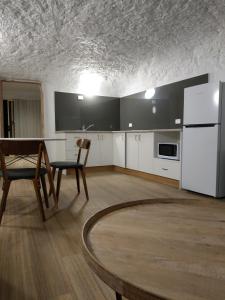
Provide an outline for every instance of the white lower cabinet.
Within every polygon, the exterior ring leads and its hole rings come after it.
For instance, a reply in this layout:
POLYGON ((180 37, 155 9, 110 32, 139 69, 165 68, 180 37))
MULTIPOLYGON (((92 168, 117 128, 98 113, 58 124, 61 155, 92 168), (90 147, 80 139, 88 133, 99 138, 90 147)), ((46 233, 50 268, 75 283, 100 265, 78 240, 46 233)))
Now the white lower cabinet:
POLYGON ((91 139, 91 145, 88 159, 87 166, 101 166, 112 165, 113 161, 113 150, 112 137, 112 133, 87 133, 87 139, 91 139))
POLYGON ((81 138, 86 138, 91 140, 91 145, 88 159, 87 166, 100 166, 113 165, 153 174, 178 180, 180 180, 181 172, 181 166, 180 161, 156 158, 154 151, 154 132, 147 132, 137 133, 133 132, 125 133, 126 132, 100 133, 83 132, 79 133, 66 133, 66 137, 65 150, 66 160, 77 160, 78 149, 76 145, 76 141, 81 138))
POLYGON ((113 135, 113 165, 125 168, 125 132, 121 132, 121 133, 114 132, 113 135))
POLYGON ((73 161, 77 159, 78 151, 78 147, 76 145, 77 140, 82 138, 86 138, 86 134, 84 133, 66 133, 65 151, 66 160, 73 161))
POLYGON ((130 169, 138 170, 139 166, 139 146, 138 135, 135 133, 127 133, 127 139, 126 158, 126 167, 130 169))
MULTIPOLYGON (((89 133, 83 132, 85 133, 67 133, 66 136, 66 143, 65 147, 66 147, 65 151, 66 155, 66 160, 73 160, 73 161, 77 159, 78 149, 76 145, 76 141, 81 138, 91 139, 91 143, 87 164, 87 166, 99 166, 112 165, 113 159, 113 150, 112 137, 112 133, 93 133, 87 132, 89 133)), ((82 160, 84 158, 81 158, 81 162, 82 160)))
POLYGON ((153 169, 153 160, 154 142, 154 138, 153 133, 142 133, 139 138, 140 142, 139 151, 139 170, 144 172, 151 173, 153 169))
POLYGON ((180 180, 181 174, 181 166, 180 161, 164 159, 156 158, 154 158, 153 161, 153 173, 160 176, 167 177, 173 179, 180 180))
POLYGON ((147 133, 127 133, 127 164, 127 168, 141 171, 149 173, 151 173, 153 169, 153 162, 152 164, 153 156, 154 143, 153 138, 153 133, 149 132, 145 132, 147 133))

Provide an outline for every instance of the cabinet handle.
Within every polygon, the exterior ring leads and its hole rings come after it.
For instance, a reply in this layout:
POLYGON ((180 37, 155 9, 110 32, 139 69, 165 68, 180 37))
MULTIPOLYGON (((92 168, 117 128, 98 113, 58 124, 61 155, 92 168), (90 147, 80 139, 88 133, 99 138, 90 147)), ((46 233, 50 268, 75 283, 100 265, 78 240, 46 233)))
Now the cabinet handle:
POLYGON ((169 170, 166 168, 162 168, 162 170, 167 171, 169 170))
POLYGON ((104 137, 102 134, 102 141, 104 137))
POLYGON ((137 141, 137 135, 135 135, 135 141, 137 141))
POLYGON ((138 140, 141 141, 141 135, 139 133, 138 140))

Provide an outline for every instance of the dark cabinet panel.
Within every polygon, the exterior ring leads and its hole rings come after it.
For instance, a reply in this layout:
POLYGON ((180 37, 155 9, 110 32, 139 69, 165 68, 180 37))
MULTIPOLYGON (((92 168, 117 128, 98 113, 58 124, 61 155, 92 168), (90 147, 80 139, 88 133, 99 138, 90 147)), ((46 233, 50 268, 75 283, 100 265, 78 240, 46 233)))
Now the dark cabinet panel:
POLYGON ((80 113, 81 109, 79 101, 77 101, 77 98, 75 94, 71 93, 67 93, 55 92, 55 123, 56 131, 63 130, 73 130, 80 129, 81 127, 81 115, 80 113))
POLYGON ((69 93, 55 92, 55 121, 56 131, 65 130, 78 130, 82 129, 82 125, 86 127, 92 124, 95 125, 89 129, 91 130, 102 130, 106 131, 119 130, 120 128, 120 99, 111 97, 96 96, 91 98, 86 98, 83 100, 78 100, 78 94, 73 93, 69 93))
POLYGON ((145 91, 142 92, 121 98, 122 99, 111 97, 95 96, 91 98, 86 98, 83 100, 78 100, 78 94, 72 93, 67 93, 55 92, 55 119, 56 131, 65 130, 79 130, 92 124, 95 125, 89 130, 101 130, 106 131, 135 129, 133 130, 160 129, 171 129, 180 128, 182 125, 183 116, 184 88, 208 82, 208 73, 200 76, 195 77, 155 88, 155 96, 151 99, 145 99, 145 91), (175 119, 181 119, 181 124, 175 124, 175 119), (129 123, 133 124, 133 128, 129 128, 129 123))
POLYGON ((155 88, 155 94, 152 99, 145 99, 145 92, 142 92, 121 98, 120 109, 120 126, 121 130, 126 130, 133 129, 137 130, 146 129, 173 129, 182 127, 183 115, 184 88, 209 82, 208 81, 208 74, 207 74, 177 82, 159 87, 155 88), (175 119, 181 119, 181 124, 175 124, 175 119), (133 123, 133 127, 129 129, 129 123, 133 123), (155 112, 153 114, 153 106, 155 112))

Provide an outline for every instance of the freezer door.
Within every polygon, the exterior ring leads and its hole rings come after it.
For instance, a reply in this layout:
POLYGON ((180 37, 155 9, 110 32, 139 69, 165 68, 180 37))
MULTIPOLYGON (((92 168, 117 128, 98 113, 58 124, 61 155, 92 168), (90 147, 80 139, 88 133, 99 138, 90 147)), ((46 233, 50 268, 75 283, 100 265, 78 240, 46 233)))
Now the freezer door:
POLYGON ((220 123, 219 110, 219 84, 217 89, 213 84, 203 84, 184 89, 184 125, 193 124, 213 124, 220 123))
POLYGON ((206 127, 188 128, 184 128, 183 132, 182 161, 182 188, 193 191, 213 196, 216 196, 217 171, 218 135, 218 130, 220 129, 220 125, 216 125, 213 127, 206 127))

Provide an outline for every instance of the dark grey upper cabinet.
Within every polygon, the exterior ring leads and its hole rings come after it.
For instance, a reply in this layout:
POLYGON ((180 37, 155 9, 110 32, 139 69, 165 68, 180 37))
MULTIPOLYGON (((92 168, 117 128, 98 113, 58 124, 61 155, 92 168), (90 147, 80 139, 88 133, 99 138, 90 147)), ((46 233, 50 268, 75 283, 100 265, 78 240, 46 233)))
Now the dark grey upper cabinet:
POLYGON ((89 130, 101 130, 105 131, 120 130, 120 98, 115 98, 98 96, 86 101, 82 101, 82 107, 81 112, 82 120, 82 124, 86 127, 91 124, 95 125, 89 130))
POLYGON ((195 77, 156 88, 156 92, 153 99, 145 99, 145 91, 135 94, 120 99, 111 97, 96 96, 91 98, 86 98, 80 102, 78 99, 78 94, 72 93, 67 93, 55 92, 55 119, 56 131, 65 130, 79 130, 92 124, 95 124, 89 130, 101 130, 105 131, 124 130, 171 129, 182 127, 183 112, 184 88, 209 82, 208 81, 208 74, 195 77), (181 124, 175 124, 175 119, 181 119, 181 124), (133 127, 129 129, 129 123, 133 123, 133 127), (155 107, 155 113, 153 113, 153 107, 155 107))
POLYGON ((76 95, 72 93, 67 93, 55 92, 55 123, 56 131, 65 130, 72 130, 81 129, 81 107, 76 95))
POLYGON ((208 82, 208 74, 200 76, 177 82, 159 87, 155 89, 156 91, 154 97, 151 99, 145 99, 145 92, 135 94, 125 97, 121 98, 120 111, 120 124, 121 130, 130 130, 134 129, 138 130, 151 129, 173 129, 182 127, 183 115, 183 110, 184 88, 191 86, 202 84, 208 82), (181 124, 175 124, 175 119, 181 119, 181 124), (129 123, 133 124, 133 128, 129 128, 129 123), (155 108, 155 113, 153 113, 153 105, 155 108))
POLYGON ((72 93, 67 93, 55 92, 55 119, 56 131, 71 130, 80 130, 84 126, 85 128, 93 123, 95 125, 89 129, 91 130, 101 130, 105 131, 120 130, 120 99, 111 97, 96 96, 91 98, 86 98, 83 100, 78 100, 78 94, 72 93))

